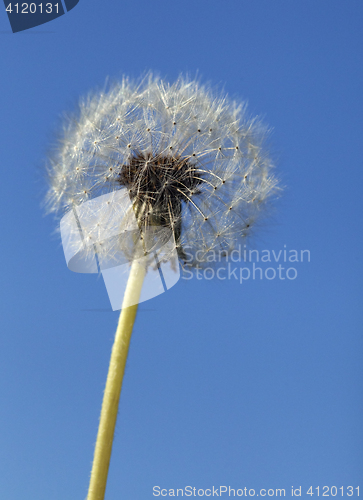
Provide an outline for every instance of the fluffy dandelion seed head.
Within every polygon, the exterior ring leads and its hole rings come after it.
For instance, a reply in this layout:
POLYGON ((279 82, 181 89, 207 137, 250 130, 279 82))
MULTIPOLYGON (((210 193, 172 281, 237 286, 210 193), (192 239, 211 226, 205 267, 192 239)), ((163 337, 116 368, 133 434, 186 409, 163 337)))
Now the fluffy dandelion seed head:
MULTIPOLYGON (((203 262, 211 250, 222 252, 226 255, 244 240, 252 228, 266 213, 266 207, 278 188, 272 172, 273 166, 265 147, 266 129, 257 118, 251 119, 247 116, 245 103, 239 104, 195 81, 181 76, 173 85, 149 73, 141 82, 132 82, 126 78, 105 90, 91 94, 80 102, 78 112, 65 119, 62 137, 48 166, 49 188, 46 201, 50 211, 64 212, 101 195, 127 187, 140 228, 161 227, 172 232, 180 260, 193 264, 203 262), (185 252, 188 248, 188 260, 185 252)), ((130 218, 124 217, 120 222, 126 230, 130 218)), ((121 234, 118 244, 122 251, 123 242, 121 234)), ((106 245, 99 245, 98 252, 103 247, 111 251, 106 245)), ((96 220, 99 226, 103 220, 96 220)))

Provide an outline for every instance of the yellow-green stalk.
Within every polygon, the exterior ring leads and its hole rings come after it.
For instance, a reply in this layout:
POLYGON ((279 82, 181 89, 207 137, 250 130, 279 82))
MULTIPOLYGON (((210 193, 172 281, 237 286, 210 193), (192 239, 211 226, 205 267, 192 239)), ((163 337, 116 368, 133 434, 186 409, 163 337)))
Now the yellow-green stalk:
POLYGON ((117 328, 111 355, 109 368, 103 400, 96 444, 95 449, 87 500, 103 500, 105 495, 106 486, 114 433, 122 384, 131 336, 136 316, 142 286, 146 272, 145 267, 135 259, 132 264, 130 274, 124 296, 122 308, 117 328))

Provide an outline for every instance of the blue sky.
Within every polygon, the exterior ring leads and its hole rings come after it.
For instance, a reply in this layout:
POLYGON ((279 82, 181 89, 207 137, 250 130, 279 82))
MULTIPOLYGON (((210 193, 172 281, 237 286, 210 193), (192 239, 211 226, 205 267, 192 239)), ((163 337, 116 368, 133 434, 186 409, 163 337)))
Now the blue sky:
POLYGON ((101 402, 118 312, 112 312, 102 278, 68 272, 60 242, 53 234, 55 224, 51 217, 45 217, 40 206, 45 187, 41 168, 65 110, 72 110, 80 96, 103 84, 106 77, 135 76, 151 69, 172 81, 183 71, 223 87, 230 96, 248 100, 251 113, 261 115, 272 128, 271 147, 285 191, 277 205, 272 221, 257 234, 252 244, 257 249, 310 249, 311 261, 296 264, 296 280, 249 280, 241 284, 235 280, 181 280, 174 288, 140 306, 131 345, 122 395, 107 490, 106 500, 145 500, 153 498, 152 487, 204 489, 224 485, 237 489, 286 488, 286 496, 301 485, 304 499, 310 486, 348 487, 362 486, 362 243, 362 4, 359 0, 339 1, 172 1, 95 2, 82 0, 70 13, 37 28, 12 35, 5 10, 0 14, 1 204, 2 263, 0 361, 0 498, 8 500, 68 500, 85 499, 101 402))

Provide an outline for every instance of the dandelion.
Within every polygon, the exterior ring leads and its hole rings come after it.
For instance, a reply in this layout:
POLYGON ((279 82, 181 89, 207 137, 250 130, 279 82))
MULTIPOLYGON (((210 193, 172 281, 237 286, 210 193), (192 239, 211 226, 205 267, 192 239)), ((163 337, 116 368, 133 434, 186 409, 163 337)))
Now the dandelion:
MULTIPOLYGON (((222 251, 226 256, 241 243, 268 211, 269 203, 278 188, 273 172, 273 165, 265 147, 267 131, 258 118, 251 119, 247 114, 246 105, 235 102, 196 81, 181 77, 172 85, 149 73, 142 81, 134 82, 126 78, 102 91, 93 93, 81 101, 77 112, 65 120, 62 139, 48 167, 49 189, 46 200, 49 212, 66 212, 104 194, 127 189, 133 214, 136 219, 141 242, 133 237, 130 252, 130 239, 124 236, 132 224, 132 217, 123 214, 118 221, 120 236, 110 245, 97 245, 98 258, 114 258, 122 252, 132 264, 124 304, 132 297, 134 306, 122 308, 111 357, 110 368, 105 391, 88 496, 88 500, 102 500, 104 496, 119 398, 130 337, 136 314, 138 298, 147 269, 134 258, 136 249, 147 254, 150 250, 146 235, 155 227, 171 234, 180 264, 192 268, 205 262, 210 251, 222 251)), ((95 224, 102 227, 102 219, 95 218, 95 224)))

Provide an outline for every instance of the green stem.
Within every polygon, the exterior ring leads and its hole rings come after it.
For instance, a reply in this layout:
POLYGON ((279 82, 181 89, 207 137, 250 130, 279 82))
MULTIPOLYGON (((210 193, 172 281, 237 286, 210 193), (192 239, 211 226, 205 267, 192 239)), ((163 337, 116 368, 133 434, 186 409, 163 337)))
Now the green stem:
POLYGON ((132 264, 130 274, 125 292, 124 298, 111 355, 109 368, 103 400, 96 444, 95 449, 87 500, 104 500, 109 466, 112 448, 113 439, 117 416, 120 395, 131 335, 136 316, 142 286, 145 275, 145 268, 135 259, 132 264))

